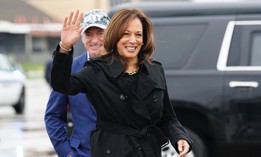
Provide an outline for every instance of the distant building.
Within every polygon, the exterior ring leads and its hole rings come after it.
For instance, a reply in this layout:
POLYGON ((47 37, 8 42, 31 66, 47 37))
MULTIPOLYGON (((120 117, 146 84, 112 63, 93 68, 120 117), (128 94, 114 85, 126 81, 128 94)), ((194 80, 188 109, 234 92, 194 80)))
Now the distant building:
POLYGON ((0 0, 1 5, 0 6, 1 13, 0 16, 0 53, 5 53, 21 62, 28 62, 45 63, 51 55, 50 54, 55 48, 57 44, 60 40, 60 31, 62 27, 62 22, 65 16, 69 14, 70 11, 77 9, 84 12, 89 10, 93 8, 102 8, 108 10, 107 3, 103 3, 108 0, 72 0, 74 1, 66 0, 46 0, 42 1, 32 0, 14 0, 8 1, 4 0, 0 0))
MULTIPOLYGON (((107 12, 113 6, 118 4, 127 2, 148 1, 154 1, 152 0, 72 0, 25 0, 0 0, 1 5, 0 6, 1 13, 0 16, 0 53, 6 53, 12 56, 17 59, 21 62, 32 62, 43 63, 50 57, 50 53, 54 50, 57 44, 60 40, 60 31, 62 26, 62 22, 65 16, 69 14, 69 12, 78 9, 83 12, 86 12, 94 8, 99 8, 103 9, 107 12)), ((75 54, 83 52, 83 46, 78 43, 75 47, 79 51, 75 54)), ((175 0, 178 1, 183 1, 181 0, 175 0)))

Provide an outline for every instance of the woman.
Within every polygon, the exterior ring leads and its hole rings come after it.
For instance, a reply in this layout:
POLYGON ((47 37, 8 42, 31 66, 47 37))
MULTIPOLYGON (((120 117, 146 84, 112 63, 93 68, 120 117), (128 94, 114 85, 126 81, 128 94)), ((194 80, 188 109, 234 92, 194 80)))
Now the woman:
POLYGON ((75 94, 81 92, 88 92, 88 96, 95 108, 97 113, 96 129, 91 136, 91 157, 103 157, 107 156, 118 157, 161 157, 161 146, 165 145, 169 140, 179 153, 179 157, 185 157, 191 148, 192 143, 186 131, 178 121, 169 99, 167 89, 163 68, 159 62, 153 61, 150 58, 155 46, 153 35, 153 27, 151 22, 147 16, 142 12, 136 9, 122 9, 115 13, 110 22, 104 34, 104 47, 108 54, 92 60, 86 63, 84 69, 75 74, 70 75, 73 49, 72 47, 75 43, 75 39, 82 29, 79 25, 83 13, 71 13, 70 17, 65 19, 61 37, 61 41, 54 53, 54 65, 52 71, 52 85, 55 90, 67 94, 75 94))

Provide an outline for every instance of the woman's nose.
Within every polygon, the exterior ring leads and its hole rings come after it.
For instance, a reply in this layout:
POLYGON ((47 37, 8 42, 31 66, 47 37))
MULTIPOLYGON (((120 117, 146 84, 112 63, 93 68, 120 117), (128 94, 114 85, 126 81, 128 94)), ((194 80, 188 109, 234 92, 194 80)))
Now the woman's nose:
POLYGON ((130 43, 136 43, 137 41, 135 35, 131 35, 130 38, 130 43))

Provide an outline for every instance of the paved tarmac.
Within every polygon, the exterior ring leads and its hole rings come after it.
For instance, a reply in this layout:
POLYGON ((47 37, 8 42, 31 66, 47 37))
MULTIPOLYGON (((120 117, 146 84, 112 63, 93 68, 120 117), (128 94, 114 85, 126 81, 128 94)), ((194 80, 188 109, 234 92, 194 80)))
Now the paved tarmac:
MULTIPOLYGON (((44 114, 49 95, 51 91, 47 83, 42 79, 35 79, 31 80, 28 80, 27 84, 26 97, 26 109, 24 115, 16 115, 12 107, 0 107, 0 157, 57 157, 56 153, 55 153, 45 129, 44 118, 44 114)), ((162 154, 165 157, 171 156, 176 157, 177 155, 173 148, 162 154)), ((191 152, 187 157, 192 157, 191 152)))
POLYGON ((44 120, 44 114, 50 91, 51 91, 47 83, 42 79, 34 79, 32 80, 28 80, 27 84, 26 97, 26 109, 24 115, 16 115, 12 107, 1 107, 0 110, 0 156, 3 157, 57 157, 54 151, 45 129, 44 120))

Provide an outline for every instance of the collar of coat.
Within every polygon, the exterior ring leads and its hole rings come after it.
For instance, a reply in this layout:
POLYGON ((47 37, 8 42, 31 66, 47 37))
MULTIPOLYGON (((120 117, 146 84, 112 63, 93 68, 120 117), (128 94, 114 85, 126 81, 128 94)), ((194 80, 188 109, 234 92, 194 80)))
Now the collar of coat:
MULTIPOLYGON (((111 52, 110 54, 104 57, 100 57, 89 59, 92 61, 98 61, 105 62, 108 66, 109 70, 114 78, 117 78, 124 70, 124 66, 123 64, 119 62, 114 60, 112 63, 113 55, 111 52)), ((150 75, 151 73, 151 63, 150 63, 145 59, 143 59, 143 62, 141 66, 145 67, 144 70, 146 73, 146 74, 150 75)), ((152 65, 153 64, 157 64, 161 65, 162 64, 156 61, 153 61, 152 65)), ((143 69, 142 67, 141 69, 143 69)))
MULTIPOLYGON (((127 97, 131 97, 133 104, 139 104, 139 107, 135 108, 134 107, 134 111, 143 117, 150 121, 151 121, 150 115, 148 111, 145 102, 142 100, 155 88, 166 89, 165 83, 165 79, 162 67, 160 63, 154 61, 151 65, 145 58, 140 68, 142 71, 139 75, 137 83, 137 87, 136 92, 133 92, 128 89, 125 85, 120 82, 118 82, 119 87, 129 96, 127 97)), ((90 60, 96 64, 100 64, 100 63, 108 65, 108 70, 109 70, 112 77, 116 80, 119 75, 121 75, 124 70, 124 65, 119 62, 115 61, 115 59, 112 63, 112 59, 113 55, 109 54, 108 56, 97 58, 93 58, 90 60)))

